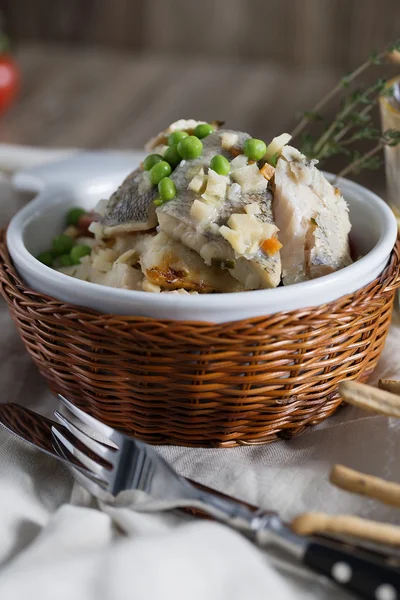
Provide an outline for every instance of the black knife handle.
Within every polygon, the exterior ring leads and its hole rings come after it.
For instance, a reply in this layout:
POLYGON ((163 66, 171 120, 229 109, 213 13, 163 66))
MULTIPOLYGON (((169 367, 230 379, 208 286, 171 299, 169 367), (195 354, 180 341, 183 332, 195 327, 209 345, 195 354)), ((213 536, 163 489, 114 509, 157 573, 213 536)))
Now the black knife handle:
POLYGON ((341 546, 330 542, 311 540, 307 547, 302 561, 313 570, 327 577, 337 585, 365 600, 400 600, 400 570, 380 560, 374 558, 370 555, 352 549, 348 552, 341 546))

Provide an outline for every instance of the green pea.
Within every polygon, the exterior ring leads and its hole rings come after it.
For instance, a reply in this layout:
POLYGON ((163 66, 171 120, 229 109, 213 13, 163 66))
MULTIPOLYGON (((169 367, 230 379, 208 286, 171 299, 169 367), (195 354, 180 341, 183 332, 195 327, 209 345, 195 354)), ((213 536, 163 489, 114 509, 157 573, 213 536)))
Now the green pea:
POLYGON ((74 264, 70 255, 71 254, 65 254, 60 256, 59 255, 58 259, 60 266, 64 267, 71 266, 74 264))
POLYGON ((47 251, 42 253, 37 256, 37 260, 49 267, 52 267, 53 263, 53 255, 51 251, 47 251))
POLYGON ((62 235, 55 236, 52 241, 52 248, 54 255, 58 256, 69 253, 73 247, 74 243, 73 239, 69 236, 64 234, 60 234, 62 235))
POLYGON ((261 159, 265 155, 266 151, 266 144, 261 140, 253 138, 249 138, 251 139, 246 140, 244 144, 244 153, 250 160, 254 160, 256 161, 261 159))
POLYGON ((177 148, 180 155, 183 159, 194 159, 198 157, 202 154, 203 149, 203 145, 199 138, 195 136, 188 136, 180 141, 177 148))
POLYGON ((92 250, 91 247, 83 244, 79 244, 75 246, 71 250, 70 254, 70 258, 73 264, 75 265, 80 264, 80 260, 81 258, 90 254, 92 250))
POLYGON ((176 168, 181 161, 182 159, 178 152, 177 148, 177 144, 170 146, 165 150, 164 155, 164 160, 168 162, 170 165, 172 169, 176 168))
POLYGON ((149 171, 156 164, 164 160, 162 156, 158 154, 151 154, 145 158, 143 162, 143 168, 145 171, 149 171))
POLYGON ((165 203, 164 202, 161 198, 158 198, 154 199, 153 203, 157 206, 160 206, 165 203))
POLYGON ((176 187, 174 181, 168 177, 164 177, 158 184, 158 189, 161 200, 166 201, 172 200, 176 195, 176 187))
POLYGON ((214 129, 210 124, 206 123, 205 124, 201 124, 197 125, 194 131, 194 135, 198 137, 200 139, 202 139, 213 133, 214 129))
POLYGON ((172 133, 171 133, 168 138, 168 145, 171 146, 177 144, 183 139, 187 137, 188 137, 188 133, 184 131, 176 131, 172 133))
POLYGON ((157 185, 164 177, 168 177, 172 171, 171 167, 169 163, 163 160, 164 161, 159 162, 153 166, 150 170, 150 180, 153 185, 157 185))
POLYGON ((230 164, 229 162, 224 156, 220 155, 215 155, 211 160, 210 164, 210 168, 220 175, 226 175, 229 173, 230 169, 230 164))
POLYGON ((85 210, 79 207, 73 207, 67 212, 66 219, 67 225, 71 226, 77 226, 79 220, 82 215, 87 214, 85 210))

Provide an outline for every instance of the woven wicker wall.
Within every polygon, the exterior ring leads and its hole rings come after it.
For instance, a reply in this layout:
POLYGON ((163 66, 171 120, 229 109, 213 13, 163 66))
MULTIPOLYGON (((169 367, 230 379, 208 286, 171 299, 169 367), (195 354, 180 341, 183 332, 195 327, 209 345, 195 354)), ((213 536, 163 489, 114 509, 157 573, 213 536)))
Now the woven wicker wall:
POLYGON ((106 46, 144 52, 155 52, 199 56, 237 57, 253 59, 269 59, 304 67, 322 65, 346 69, 363 59, 371 49, 380 47, 400 34, 400 0, 394 0, 7 0, 0 0, 10 32, 16 40, 33 39, 106 46))

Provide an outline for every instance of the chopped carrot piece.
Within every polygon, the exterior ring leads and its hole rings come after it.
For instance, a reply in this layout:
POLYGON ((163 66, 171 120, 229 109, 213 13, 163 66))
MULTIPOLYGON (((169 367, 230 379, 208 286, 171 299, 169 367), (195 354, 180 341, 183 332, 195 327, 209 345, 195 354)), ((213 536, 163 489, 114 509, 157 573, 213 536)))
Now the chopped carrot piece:
POLYGON ((261 245, 262 250, 269 255, 272 255, 279 251, 282 247, 282 245, 279 241, 275 236, 272 236, 272 237, 263 241, 261 245))
POLYGON ((275 168, 268 163, 265 163, 263 167, 260 170, 265 179, 270 180, 274 174, 275 172, 275 168))

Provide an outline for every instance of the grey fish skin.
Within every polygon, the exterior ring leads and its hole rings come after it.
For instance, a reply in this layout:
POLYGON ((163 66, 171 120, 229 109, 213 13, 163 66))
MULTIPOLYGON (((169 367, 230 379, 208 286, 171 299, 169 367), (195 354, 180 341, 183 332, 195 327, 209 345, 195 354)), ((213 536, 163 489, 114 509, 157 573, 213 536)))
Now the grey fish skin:
POLYGON ((157 224, 154 201, 157 195, 157 186, 147 186, 145 180, 149 173, 138 168, 128 175, 116 192, 113 193, 106 206, 104 215, 99 222, 106 236, 132 231, 139 231, 148 230, 154 228, 157 224))
MULTIPOLYGON (((270 287, 276 287, 280 281, 281 270, 279 253, 269 257, 260 251, 251 257, 236 257, 231 245, 218 233, 213 233, 210 229, 200 230, 190 214, 190 210, 195 199, 199 199, 200 195, 188 189, 188 185, 201 167, 208 168, 212 157, 216 154, 221 154, 227 158, 232 160, 232 153, 221 148, 221 136, 226 132, 238 134, 238 145, 242 148, 246 139, 250 138, 249 134, 228 130, 220 130, 203 139, 203 153, 199 158, 181 163, 170 176, 175 182, 178 192, 176 198, 156 209, 160 228, 170 236, 199 253, 207 264, 211 264, 211 258, 221 258, 232 259, 236 261, 235 268, 230 269, 230 273, 247 289, 254 289, 270 287)), ((237 212, 243 212, 244 207, 249 204, 257 203, 261 212, 256 216, 261 222, 274 223, 272 212, 272 193, 268 188, 265 192, 244 194, 235 200, 224 199, 220 206, 215 222, 218 227, 225 225, 231 215, 237 212)))

